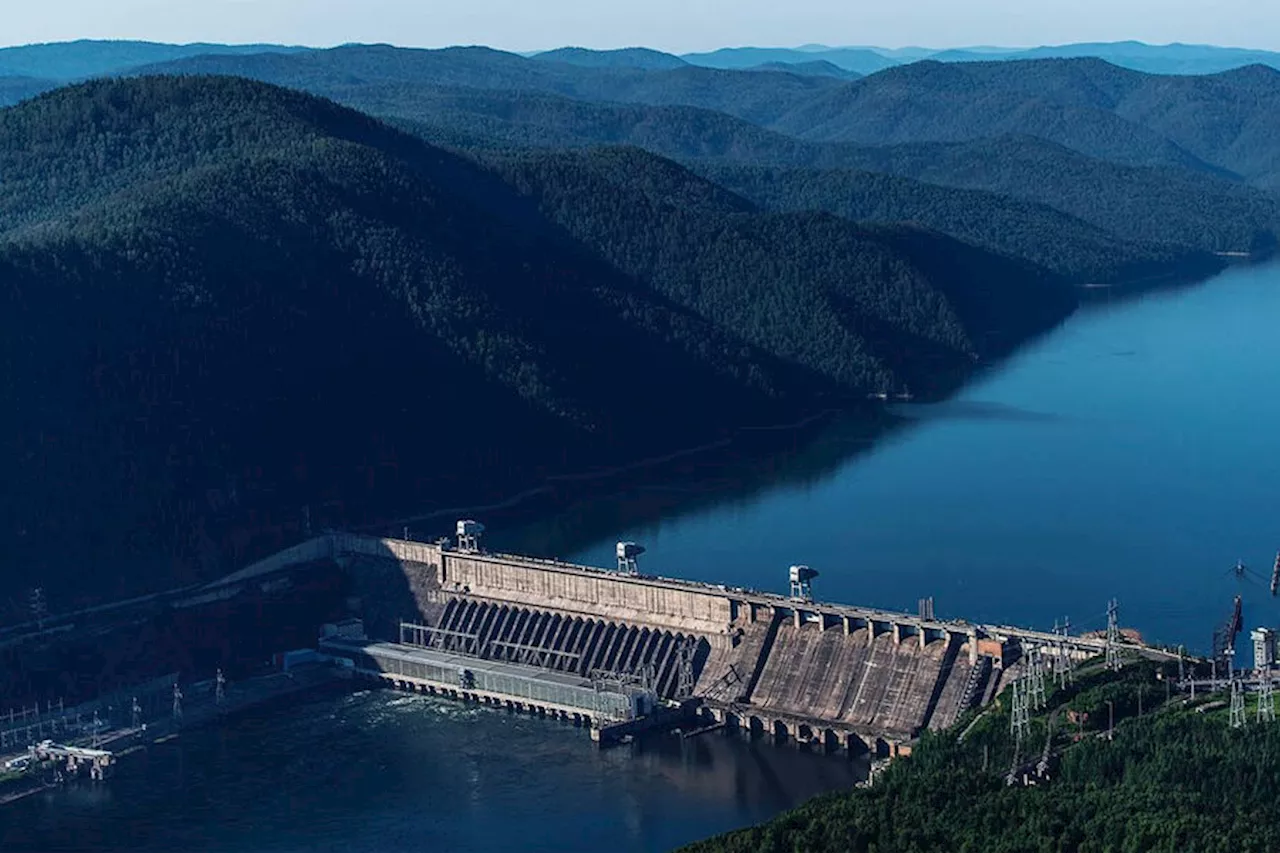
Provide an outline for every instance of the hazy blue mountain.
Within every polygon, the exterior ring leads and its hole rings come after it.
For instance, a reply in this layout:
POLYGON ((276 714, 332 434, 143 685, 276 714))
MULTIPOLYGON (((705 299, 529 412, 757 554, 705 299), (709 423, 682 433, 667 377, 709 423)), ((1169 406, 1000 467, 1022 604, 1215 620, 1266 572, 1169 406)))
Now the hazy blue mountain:
MULTIPOLYGON (((934 49, 915 46, 898 48, 888 48, 866 45, 853 45, 846 48, 870 50, 901 63, 916 61, 932 56, 938 52, 934 49)), ((814 45, 812 49, 823 50, 828 50, 833 48, 814 45)), ((807 46, 801 50, 808 50, 812 48, 807 46)))
POLYGON ((838 51, 873 51, 899 65, 926 59, 947 62, 963 62, 1057 58, 1099 58, 1122 67, 1156 74, 1210 74, 1254 64, 1262 64, 1280 68, 1280 52, 1241 48, 1177 43, 1162 45, 1149 44, 1137 41, 1078 43, 1021 48, 993 46, 968 46, 959 48, 937 49, 922 47, 888 48, 871 45, 856 45, 844 47, 810 44, 794 48, 796 52, 814 54, 838 51))
POLYGON ((968 49, 941 51, 930 57, 940 61, 982 61, 994 59, 1012 60, 1025 59, 1096 57, 1122 67, 1149 73, 1190 75, 1211 74, 1256 64, 1280 68, 1280 52, 1190 44, 1152 45, 1136 41, 1111 43, 1082 43, 1054 46, 1043 46, 1025 50, 1008 51, 998 55, 968 49))
POLYGON ((0 107, 10 106, 35 95, 61 85, 55 81, 26 77, 6 77, 0 76, 0 107))
POLYGON ((83 40, 72 42, 40 44, 0 49, 0 75, 24 76, 66 81, 122 72, 139 66, 204 54, 244 55, 268 52, 285 53, 301 51, 307 49, 275 45, 167 44, 136 41, 104 41, 83 40))
POLYGON ((710 52, 685 54, 680 57, 691 64, 709 67, 728 69, 744 69, 775 62, 790 64, 815 61, 827 61, 840 68, 862 74, 871 74, 897 64, 898 62, 870 49, 854 48, 806 49, 741 47, 737 48, 724 48, 710 52))
POLYGON ((1029 134, 1053 141, 1094 157, 1132 165, 1167 166, 1214 172, 1268 186, 1276 186, 1280 148, 1272 141, 1280 136, 1280 73, 1258 66, 1207 76, 1171 77, 1134 72, 1096 59, 953 63, 927 61, 894 68, 846 85, 801 106, 772 125, 776 129, 807 139, 879 145, 919 142, 954 142, 1011 134, 1029 134))
POLYGON ((375 90, 388 93, 396 84, 410 91, 425 84, 552 93, 583 100, 702 106, 760 123, 769 122, 800 104, 812 101, 815 96, 845 84, 832 77, 785 73, 734 71, 691 66, 658 70, 626 67, 584 67, 477 47, 419 50, 376 45, 343 47, 291 55, 202 56, 141 68, 138 73, 230 74, 301 89, 350 102, 375 90))
POLYGON ((530 58, 546 61, 556 61, 586 67, 624 67, 650 69, 669 69, 682 67, 688 64, 682 59, 674 55, 646 48, 630 48, 610 50, 595 50, 578 47, 566 47, 534 54, 530 58))
POLYGON ((825 60, 790 63, 786 62, 771 62, 745 69, 753 71, 778 71, 788 73, 804 74, 820 76, 828 76, 848 80, 854 80, 864 76, 858 73, 841 68, 825 60))

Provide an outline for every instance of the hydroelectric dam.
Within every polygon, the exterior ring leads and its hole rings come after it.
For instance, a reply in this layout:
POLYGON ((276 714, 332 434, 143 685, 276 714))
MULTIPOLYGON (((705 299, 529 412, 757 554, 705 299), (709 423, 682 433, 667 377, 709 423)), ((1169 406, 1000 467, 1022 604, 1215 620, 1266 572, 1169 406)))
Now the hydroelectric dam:
POLYGON ((912 614, 813 600, 807 567, 792 567, 790 595, 641 574, 634 556, 644 549, 619 542, 619 568, 610 570, 522 556, 486 553, 480 545, 481 524, 458 522, 458 541, 421 542, 331 533, 301 543, 216 582, 222 590, 309 564, 337 564, 349 577, 353 593, 348 606, 360 620, 356 634, 328 625, 320 650, 342 659, 358 673, 401 687, 567 718, 622 733, 644 727, 642 721, 693 708, 708 725, 731 725, 750 732, 857 752, 896 754, 924 730, 949 727, 965 710, 989 702, 1020 660, 1038 656, 1054 667, 1106 652, 1106 639, 933 618, 931 601, 912 614))

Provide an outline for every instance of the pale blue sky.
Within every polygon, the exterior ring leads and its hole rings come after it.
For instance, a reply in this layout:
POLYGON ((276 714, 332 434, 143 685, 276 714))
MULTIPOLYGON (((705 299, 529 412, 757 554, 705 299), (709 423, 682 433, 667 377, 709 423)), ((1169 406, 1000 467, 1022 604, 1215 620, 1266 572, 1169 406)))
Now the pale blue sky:
POLYGON ((1280 49, 1280 0, 1 0, 0 45, 89 38, 138 38, 161 41, 278 42, 324 46, 347 42, 387 42, 409 46, 435 47, 453 44, 486 44, 510 50, 534 50, 572 44, 604 48, 639 44, 679 52, 742 44, 788 46, 805 43, 949 46, 992 44, 1011 46, 1134 39, 1157 43, 1176 41, 1280 49))

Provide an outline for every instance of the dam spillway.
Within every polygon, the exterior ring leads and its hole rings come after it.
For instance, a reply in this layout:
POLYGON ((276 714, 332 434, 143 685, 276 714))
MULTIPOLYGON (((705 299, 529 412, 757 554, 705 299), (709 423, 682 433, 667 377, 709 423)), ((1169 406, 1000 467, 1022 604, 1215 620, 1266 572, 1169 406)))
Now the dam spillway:
POLYGON ((301 563, 332 559, 349 575, 363 621, 374 638, 393 641, 408 624, 429 633, 441 653, 462 653, 491 662, 533 666, 580 679, 606 672, 625 676, 644 672, 659 699, 699 699, 716 719, 755 731, 843 745, 894 749, 926 730, 949 727, 963 712, 993 695, 1008 665, 1030 646, 1049 647, 1078 659, 1105 651, 1104 640, 828 603, 741 588, 636 574, 513 555, 483 553, 479 548, 333 533, 308 541, 247 568, 219 583, 253 580, 301 563))

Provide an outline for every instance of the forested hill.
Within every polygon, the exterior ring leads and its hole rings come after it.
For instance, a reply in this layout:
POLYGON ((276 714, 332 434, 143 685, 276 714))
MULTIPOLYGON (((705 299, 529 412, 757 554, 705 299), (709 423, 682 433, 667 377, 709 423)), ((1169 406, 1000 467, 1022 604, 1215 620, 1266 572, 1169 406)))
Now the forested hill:
POLYGON ((1098 59, 1052 59, 1021 62, 954 63, 926 62, 890 69, 817 97, 774 122, 774 129, 807 139, 882 144, 906 142, 953 142, 1013 133, 1038 136, 1094 157, 1140 166, 1171 166, 1235 176, 1264 187, 1280 187, 1280 153, 1273 142, 1280 133, 1280 71, 1264 66, 1250 66, 1213 75, 1176 77, 1152 75, 1120 68, 1098 59))
POLYGON ((1020 333, 1008 334, 1003 318, 1007 311, 1040 328, 1069 310, 1071 298, 1052 276, 1033 266, 983 252, 942 235, 898 227, 869 229, 842 218, 816 213, 750 215, 743 200, 665 160, 634 148, 579 153, 529 155, 497 161, 510 183, 536 200, 545 214, 613 264, 673 300, 758 345, 850 388, 876 388, 912 374, 929 390, 950 371, 972 359, 1003 355, 1024 338, 1020 333), (983 282, 980 297, 974 283, 983 282))
POLYGON ((1170 689, 1178 667, 1131 661, 1118 673, 1106 673, 1097 660, 1077 671, 1077 681, 1065 689, 1049 684, 1048 706, 1030 718, 1032 748, 1016 749, 1010 734, 1010 688, 985 710, 961 721, 958 730, 923 735, 908 757, 897 759, 868 787, 819 797, 762 825, 681 848, 681 853, 1063 853, 1268 853, 1280 848, 1280 824, 1273 805, 1279 792, 1272 749, 1280 749, 1280 730, 1270 723, 1255 724, 1254 707, 1247 708, 1247 728, 1229 726, 1227 694, 1200 690, 1195 698, 1170 689), (1038 769, 1044 754, 1047 773, 1038 769))
POLYGON ((1072 296, 1053 276, 932 234, 868 231, 832 215, 774 216, 660 158, 638 152, 606 152, 579 163, 556 156, 485 167, 321 99, 238 78, 146 78, 78 85, 0 112, 0 338, 3 474, 0 555, 18 589, 40 576, 52 598, 98 597, 210 574, 299 532, 303 506, 311 506, 313 523, 348 523, 389 511, 489 499, 557 473, 702 443, 738 426, 784 420, 889 382, 935 388, 978 356, 993 355, 1057 322, 1072 308, 1072 296), (140 556, 157 557, 153 577, 137 573, 140 556))
POLYGON ((1078 283, 1134 281, 1168 274, 1170 270, 1215 272, 1220 261, 1205 252, 1198 256, 1173 246, 1129 241, 1040 203, 1023 201, 983 191, 950 189, 885 174, 853 170, 780 169, 757 166, 725 166, 703 165, 695 169, 718 184, 739 193, 767 209, 781 211, 823 210, 854 221, 913 222, 1034 262, 1078 283))
POLYGON ((712 109, 809 141, 840 141, 871 145, 929 142, 959 142, 1009 134, 1038 136, 1093 157, 1127 165, 1162 166, 1199 171, 1270 188, 1280 186, 1280 156, 1272 142, 1280 133, 1280 71, 1264 66, 1251 66, 1205 76, 1165 76, 1132 71, 1092 58, 950 63, 927 61, 893 67, 849 83, 830 76, 702 68, 587 67, 476 48, 424 51, 375 46, 355 46, 284 56, 201 56, 151 67, 157 72, 238 74, 346 100, 375 88, 439 85, 556 94, 584 101, 694 106, 712 109))
MULTIPOLYGON (((1044 83, 1043 96, 1033 86, 1003 95, 1001 103, 1021 104, 1001 122, 982 125, 984 96, 950 80, 983 68, 935 64, 947 73, 926 74, 894 96, 916 125, 911 133, 868 133, 875 144, 805 141, 770 128, 769 115, 847 88, 838 81, 815 90, 780 81, 777 73, 756 81, 751 71, 607 69, 581 68, 553 60, 537 61, 491 51, 402 51, 389 48, 352 49, 298 57, 214 57, 164 66, 179 69, 218 68, 304 88, 375 115, 409 122, 424 138, 469 149, 506 145, 560 148, 625 143, 688 162, 883 172, 943 186, 982 190, 1052 208, 1122 238, 1110 263, 1061 264, 1068 257, 1085 261, 1089 251, 1056 244, 1075 240, 1038 215, 1022 226, 1020 256, 1050 265, 1077 280, 1113 280, 1104 270, 1147 270, 1150 252, 1119 249, 1120 243, 1167 243, 1177 248, 1156 252, 1176 259, 1171 268, 1185 275, 1204 268, 1201 259, 1177 253, 1177 249, 1241 253, 1272 243, 1280 228, 1280 202, 1272 192, 1246 185, 1149 129, 1101 108, 1088 107, 1088 78, 1072 71, 1078 63, 993 63, 1013 77, 1022 67, 1044 83), (1091 155, 1032 134, 1041 131, 1053 137, 1061 116, 1042 126, 1039 121, 1052 97, 1074 104, 1070 130, 1085 141, 1106 137, 1118 147, 1102 151, 1119 161, 1091 155), (948 143, 920 141, 952 137, 953 110, 970 110, 974 131, 1006 134, 948 143), (765 118, 758 124, 709 107, 729 103, 765 118), (1174 152, 1173 165, 1141 166, 1156 149, 1174 152), (685 74, 698 85, 667 85, 685 74)), ((1221 82, 1249 76, 1246 71, 1210 78, 1158 78, 1100 64, 1104 83, 1114 73, 1125 84, 1204 91, 1201 106, 1188 114, 1180 98, 1148 100, 1227 142, 1266 114, 1216 125, 1209 116, 1248 112, 1221 82)), ((966 239, 976 236, 964 217, 947 218, 967 198, 935 187, 913 189, 914 195, 933 197, 925 224, 966 239)), ((878 113, 834 110, 822 120, 844 120, 875 130, 878 113)), ((851 85, 880 91, 879 76, 907 78, 911 69, 895 69, 851 85)), ((987 195, 985 203, 1004 207, 990 216, 1002 220, 1014 214, 1004 201, 987 195)), ((982 242, 984 246, 1009 252, 1012 241, 982 242)), ((899 215, 917 217, 904 207, 899 215)))

